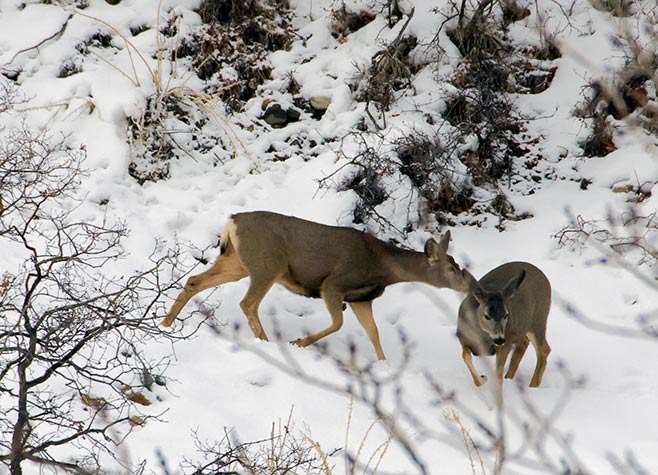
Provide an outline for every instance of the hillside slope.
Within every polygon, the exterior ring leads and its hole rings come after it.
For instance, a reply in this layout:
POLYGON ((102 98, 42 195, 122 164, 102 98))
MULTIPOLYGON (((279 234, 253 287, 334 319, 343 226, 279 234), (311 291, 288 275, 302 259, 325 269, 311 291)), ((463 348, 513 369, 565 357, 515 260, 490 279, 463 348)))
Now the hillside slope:
MULTIPOLYGON (((496 123, 496 111, 465 130, 462 125, 479 111, 465 106, 461 122, 448 114, 457 98, 488 97, 476 82, 496 82, 494 66, 479 79, 454 38, 460 12, 450 1, 399 2, 399 16, 390 14, 381 1, 290 0, 290 11, 266 7, 257 21, 274 29, 270 33, 204 19, 200 0, 148 0, 45 2, 11 0, 0 7, 0 62, 2 91, 16 91, 15 105, 0 112, 4 144, 12 142, 8 132, 23 124, 83 152, 81 184, 55 204, 72 219, 92 224, 121 222, 128 232, 122 241, 123 256, 92 272, 89 285, 102 276, 128 276, 147 267, 152 254, 178 248, 181 262, 161 274, 172 284, 204 269, 218 254, 218 237, 232 212, 267 209, 327 224, 353 226, 419 250, 429 236, 452 231, 451 255, 478 278, 505 261, 525 260, 545 270, 554 292, 547 337, 553 349, 541 388, 527 389, 536 359, 529 349, 515 382, 505 381, 504 408, 495 407, 491 383, 477 390, 466 369, 455 333, 460 294, 416 284, 392 285, 373 307, 388 361, 377 363, 368 339, 348 309, 342 329, 315 347, 297 348, 286 343, 325 326, 330 321, 322 301, 302 298, 275 286, 264 300, 259 314, 273 342, 255 341, 238 306, 249 283, 245 280, 200 295, 189 303, 172 330, 154 329, 182 336, 200 327, 194 336, 173 342, 156 336, 134 351, 161 372, 165 385, 147 386, 137 373, 132 386, 151 402, 125 409, 130 416, 155 417, 144 424, 123 422, 107 438, 122 441, 115 458, 99 454, 101 467, 111 473, 126 465, 136 473, 221 473, 220 463, 210 464, 228 446, 286 434, 291 444, 307 445, 317 464, 311 473, 414 473, 479 473, 532 474, 561 473, 623 474, 658 473, 658 367, 656 284, 658 144, 642 107, 623 118, 602 115, 611 132, 605 156, 588 156, 586 145, 597 125, 595 90, 595 81, 616 82, 633 62, 628 39, 633 37, 655 64, 658 33, 655 8, 618 16, 580 1, 518 2, 529 14, 509 22, 493 38, 521 70, 508 77, 493 107, 512 108, 511 123, 496 123), (551 71, 545 89, 530 94, 519 78, 536 70, 551 71), (272 104, 300 113, 276 128, 262 118, 272 104), (407 72, 381 78, 371 73, 381 57, 407 72), (504 434, 507 458, 496 463, 496 440, 504 434), (270 45, 281 35, 285 48, 256 48, 261 34, 270 45), (404 162, 400 144, 425 145, 407 152, 418 161, 404 162), (480 147, 494 131, 491 164, 480 147), (310 105, 318 97, 331 100, 325 112, 310 105), (560 52, 548 58, 534 56, 550 45, 560 52), (217 67, 200 78, 199 69, 213 62, 217 67), (406 51, 395 63, 390 45, 406 51)), ((43 392, 69 396, 76 419, 94 419, 79 393, 105 398, 108 389, 94 381, 72 384, 63 372, 43 392)), ((27 252, 0 233, 0 274, 19 276, 27 252)), ((84 441, 49 449, 49 457, 71 461, 84 459, 84 441)), ((14 411, 15 373, 2 373, 0 408, 14 411)), ((177 294, 172 287, 150 308, 148 325, 154 328, 177 294)), ((642 84, 646 104, 655 104, 655 68, 642 84)), ((3 422, 2 458, 10 448, 12 413, 3 422)), ((492 358, 476 358, 475 366, 490 374, 492 358)), ((3 342, 3 365, 10 368, 12 344, 3 342)), ((497 3, 490 14, 497 25, 504 23, 497 3)), ((37 473, 46 466, 26 462, 25 473, 37 473)), ((59 429, 35 423, 45 437, 59 429)))

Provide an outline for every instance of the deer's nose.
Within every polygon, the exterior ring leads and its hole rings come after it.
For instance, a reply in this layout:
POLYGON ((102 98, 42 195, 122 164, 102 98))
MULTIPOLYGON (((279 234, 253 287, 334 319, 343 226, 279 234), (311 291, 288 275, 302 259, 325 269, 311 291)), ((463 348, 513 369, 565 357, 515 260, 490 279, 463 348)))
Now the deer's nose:
POLYGON ((497 338, 493 340, 493 341, 496 346, 501 346, 505 343, 505 339, 503 338, 497 338))

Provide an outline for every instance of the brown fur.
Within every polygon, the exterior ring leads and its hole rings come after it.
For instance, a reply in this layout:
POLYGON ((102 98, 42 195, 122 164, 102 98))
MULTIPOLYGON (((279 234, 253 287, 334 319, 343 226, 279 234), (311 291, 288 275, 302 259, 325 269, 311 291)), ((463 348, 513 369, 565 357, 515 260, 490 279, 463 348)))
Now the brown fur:
POLYGON ((543 272, 533 265, 525 262, 510 262, 497 267, 488 273, 478 282, 472 277, 471 290, 459 308, 458 335, 462 348, 462 357, 476 385, 481 386, 487 378, 477 372, 472 361, 472 355, 496 355, 496 373, 498 381, 502 384, 504 368, 509 353, 514 349, 509 368, 504 378, 512 379, 528 346, 531 342, 537 354, 537 362, 530 386, 535 387, 540 385, 551 349, 546 340, 546 325, 551 303, 551 286, 543 272), (500 331, 501 321, 506 321, 504 328, 504 343, 497 345, 491 334, 500 331), (500 318, 505 311, 509 312, 507 319, 500 318), (506 296, 506 292, 514 293, 506 296), (484 318, 485 314, 492 318, 484 318))
POLYGON ((249 288, 240 305, 255 336, 266 341, 267 337, 259 319, 258 310, 260 303, 273 284, 278 283, 294 293, 309 297, 322 298, 332 318, 332 325, 321 331, 294 342, 300 346, 306 346, 338 330, 343 323, 343 301, 349 304, 372 342, 379 359, 385 359, 372 313, 372 301, 381 295, 387 286, 399 282, 419 281, 437 287, 447 287, 463 292, 467 291, 467 281, 460 268, 448 254, 449 232, 438 242, 432 239, 427 241, 424 253, 404 250, 352 228, 329 226, 271 212, 258 211, 233 215, 226 226, 220 243, 222 252, 210 269, 189 279, 161 324, 169 327, 192 296, 206 289, 249 276, 251 281, 249 288))

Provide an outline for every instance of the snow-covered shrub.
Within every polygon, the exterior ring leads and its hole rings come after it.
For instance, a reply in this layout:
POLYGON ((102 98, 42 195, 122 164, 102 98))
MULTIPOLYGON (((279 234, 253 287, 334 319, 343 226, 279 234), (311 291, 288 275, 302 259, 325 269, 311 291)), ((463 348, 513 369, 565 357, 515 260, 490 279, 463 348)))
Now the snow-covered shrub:
POLYGON ((270 0, 235 1, 231 0, 205 0, 197 10, 205 23, 199 30, 189 37, 183 38, 176 52, 177 58, 189 58, 193 69, 201 80, 206 81, 205 92, 217 95, 231 110, 239 111, 246 101, 255 96, 257 87, 270 77, 271 70, 267 56, 271 51, 284 50, 290 46, 293 37, 289 19, 289 11, 285 2, 270 0))
POLYGON ((295 434, 292 411, 286 423, 273 424, 269 435, 261 440, 244 442, 232 431, 225 429, 222 440, 210 442, 197 440, 197 447, 199 452, 198 461, 188 460, 184 465, 191 470, 183 472, 198 475, 207 475, 225 473, 242 473, 254 475, 286 474, 290 473, 328 475, 332 475, 332 471, 327 462, 327 456, 318 444, 307 435, 300 437, 295 434))
POLYGON ((400 172, 407 177, 416 188, 423 202, 421 206, 424 211, 436 217, 439 222, 444 222, 448 220, 447 215, 457 215, 470 209, 474 204, 472 187, 469 180, 464 180, 456 171, 454 165, 456 150, 456 144, 452 143, 444 144, 438 136, 433 138, 421 133, 412 133, 400 137, 395 143, 400 172))
POLYGON ((165 179, 170 176, 170 159, 202 156, 215 163, 230 159, 235 151, 235 146, 223 136, 222 130, 209 124, 214 116, 241 111, 246 102, 256 96, 258 87, 270 78, 271 70, 267 57, 270 52, 286 48, 290 45, 292 34, 288 20, 286 7, 283 3, 267 0, 256 0, 247 2, 224 0, 206 0, 196 9, 205 23, 184 35, 179 32, 173 18, 162 27, 162 35, 177 39, 169 44, 159 42, 163 50, 157 56, 184 63, 202 83, 200 88, 162 85, 155 94, 147 98, 145 109, 139 118, 129 118, 129 138, 131 142, 132 158, 129 168, 129 174, 140 183, 165 179))
POLYGON ((397 92, 411 87, 412 76, 417 72, 417 68, 411 60, 409 55, 418 42, 413 36, 400 37, 373 56, 369 69, 361 73, 362 78, 357 83, 356 100, 367 103, 374 102, 384 111, 389 110, 394 100, 397 92))
POLYGON ((463 152, 461 159, 466 165, 476 185, 492 184, 511 173, 514 158, 524 154, 519 145, 519 135, 523 129, 522 118, 515 109, 512 100, 507 93, 513 72, 511 66, 512 45, 505 37, 501 25, 502 12, 494 8, 496 2, 483 0, 473 12, 461 10, 458 23, 448 30, 448 35, 463 55, 463 60, 456 68, 452 80, 455 89, 448 99, 444 117, 465 137, 473 137, 474 146, 463 152))
POLYGON ((607 114, 604 108, 599 108, 589 117, 591 120, 590 133, 580 144, 583 151, 583 155, 587 157, 602 157, 616 150, 613 139, 613 134, 614 130, 607 118, 607 114))
POLYGON ((353 221, 358 224, 364 223, 371 219, 388 224, 385 219, 378 214, 376 208, 389 198, 389 193, 383 181, 383 173, 389 166, 388 161, 374 145, 370 143, 366 134, 355 134, 361 141, 360 151, 354 157, 350 157, 350 163, 355 169, 337 187, 339 191, 351 190, 355 193, 357 198, 353 212, 353 221))
POLYGON ((332 35, 340 41, 344 41, 345 36, 358 30, 375 19, 375 15, 371 12, 365 9, 356 11, 347 8, 346 4, 343 1, 340 5, 332 10, 331 15, 332 20, 331 25, 332 35))
POLYGON ((174 253, 155 251, 145 269, 128 274, 111 270, 124 256, 121 242, 128 232, 123 225, 77 216, 76 212, 82 201, 75 192, 85 173, 81 166, 85 158, 84 148, 70 148, 64 139, 54 140, 45 133, 25 127, 0 130, 0 243, 5 251, 11 249, 11 266, 3 271, 0 281, 0 352, 3 356, 0 384, 4 393, 0 405, 0 459, 13 475, 21 475, 28 462, 58 472, 97 473, 104 457, 119 459, 116 446, 137 426, 141 426, 154 417, 144 409, 156 395, 150 382, 167 384, 162 375, 166 362, 152 360, 143 352, 142 343, 160 334, 167 339, 177 337, 162 333, 154 326, 151 311, 157 307, 157 299, 174 284, 163 284, 163 269, 171 270, 176 266, 174 253), (76 458, 72 457, 68 447, 75 447, 76 458))
POLYGON ((466 2, 453 6, 454 15, 440 10, 434 12, 447 18, 440 26, 462 55, 461 61, 451 65, 447 76, 445 46, 438 41, 446 38, 437 32, 430 44, 419 44, 415 37, 404 33, 414 11, 407 12, 407 19, 389 44, 373 56, 369 68, 358 76, 353 88, 355 100, 365 103, 366 125, 374 129, 371 140, 363 138, 361 152, 351 155, 350 161, 362 170, 342 185, 342 189, 351 189, 357 193, 356 218, 359 223, 369 218, 382 222, 381 205, 388 201, 409 200, 415 213, 422 217, 411 220, 434 219, 439 222, 452 222, 457 215, 470 211, 469 222, 479 222, 472 216, 486 213, 506 219, 522 219, 529 214, 518 214, 503 190, 514 174, 523 173, 540 159, 527 145, 539 140, 529 133, 525 123, 530 119, 517 112, 514 94, 537 94, 549 88, 557 67, 554 62, 561 53, 552 41, 546 40, 537 45, 515 44, 508 36, 509 25, 528 16, 529 9, 515 2, 496 2, 482 0, 473 4, 466 2), (428 124, 401 131, 389 128, 387 116, 397 112, 398 101, 404 101, 415 94, 413 81, 426 67, 433 72, 445 106, 438 111, 442 117, 423 114, 428 124), (365 190, 368 186, 374 187, 370 194, 365 190), (390 131, 394 138, 386 138, 390 131), (446 88, 446 80, 452 84, 446 88))
POLYGON ((628 17, 621 20, 618 27, 619 35, 611 39, 612 46, 621 52, 625 59, 623 66, 614 70, 611 74, 593 79, 584 93, 585 97, 584 103, 576 109, 575 114, 583 119, 592 132, 582 145, 584 156, 603 156, 615 150, 613 135, 617 120, 642 127, 650 134, 658 133, 658 6, 621 0, 611 1, 597 0, 594 5, 617 16, 628 17))
MULTIPOLYGON (((627 211, 618 215, 612 214, 605 219, 587 219, 581 216, 574 217, 571 223, 557 232, 555 236, 560 245, 572 251, 580 251, 587 247, 595 247, 612 256, 620 257, 633 266, 639 266, 643 264, 655 267, 658 263, 658 213, 654 211, 642 214, 638 207, 631 205, 627 211)), ((652 196, 646 194, 638 189, 639 196, 652 196)))

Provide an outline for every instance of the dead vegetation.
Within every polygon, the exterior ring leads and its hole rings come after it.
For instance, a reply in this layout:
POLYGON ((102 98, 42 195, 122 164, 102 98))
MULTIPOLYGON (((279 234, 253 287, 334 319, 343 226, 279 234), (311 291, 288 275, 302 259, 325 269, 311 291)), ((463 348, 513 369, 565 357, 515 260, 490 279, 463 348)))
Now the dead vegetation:
POLYGON ((655 4, 638 2, 630 0, 592 0, 593 7, 617 17, 637 16, 637 21, 618 23, 619 35, 613 39, 614 46, 625 55, 625 64, 612 75, 592 79, 585 93, 585 100, 574 112, 575 116, 582 118, 590 132, 581 145, 585 156, 604 156, 616 149, 613 139, 614 132, 620 121, 627 125, 641 127, 649 136, 658 133, 658 36, 655 28, 658 23, 658 8, 655 4))
POLYGON ((344 2, 339 6, 331 11, 331 25, 332 35, 340 41, 345 41, 346 36, 360 29, 368 24, 375 19, 376 16, 371 12, 367 10, 352 11, 348 9, 344 2))
POLYGON ((511 204, 498 185, 501 181, 510 179, 524 163, 535 163, 541 157, 533 157, 527 144, 537 140, 532 137, 528 137, 525 122, 532 119, 518 113, 511 94, 537 94, 546 90, 550 85, 556 70, 554 62, 560 55, 559 51, 551 41, 546 41, 542 47, 517 47, 507 36, 507 29, 511 24, 528 16, 530 12, 527 8, 514 1, 500 2, 492 0, 481 0, 473 5, 463 0, 452 18, 446 33, 461 53, 462 60, 453 73, 451 80, 454 87, 448 95, 443 116, 458 132, 462 139, 473 144, 462 149, 458 158, 466 166, 473 186, 493 190, 493 196, 486 211, 503 218, 519 219, 511 204))
POLYGON ((279 0, 254 0, 245 2, 229 0, 204 0, 196 10, 205 23, 194 31, 183 35, 179 30, 175 15, 161 25, 162 36, 172 41, 161 41, 162 51, 157 52, 159 56, 173 63, 187 64, 192 73, 205 82, 203 91, 192 91, 184 87, 164 88, 148 99, 144 111, 140 118, 129 118, 129 138, 133 157, 129 166, 129 174, 141 184, 168 178, 170 174, 170 160, 202 155, 215 164, 230 158, 236 149, 235 143, 228 143, 221 131, 213 131, 205 127, 216 113, 211 103, 219 103, 229 112, 240 112, 247 101, 256 96, 258 87, 270 78, 271 70, 267 57, 270 52, 288 48, 292 40, 292 30, 288 20, 287 3, 279 0))
POLYGON ((631 15, 636 8, 637 0, 589 0, 594 8, 600 11, 606 12, 616 17, 627 17, 631 15))
POLYGON ((405 32, 414 14, 413 8, 406 16, 406 20, 396 37, 387 46, 376 53, 372 58, 368 70, 362 70, 353 87, 356 100, 366 103, 366 111, 374 127, 379 130, 386 128, 386 113, 390 108, 399 92, 412 87, 411 81, 419 69, 414 63, 410 56, 417 44, 417 39, 412 35, 406 35, 405 32), (374 114, 371 105, 375 108, 374 114))
POLYGON ((604 109, 599 109, 591 115, 590 128, 589 134, 580 144, 584 157, 603 157, 616 150, 613 137, 614 131, 613 127, 608 120, 604 109))
MULTIPOLYGON (((439 52, 433 57, 441 58, 438 32, 431 45, 418 45, 416 38, 405 31, 414 11, 406 12, 396 38, 374 56, 367 71, 363 71, 354 88, 356 100, 366 103, 366 120, 362 134, 373 133, 373 141, 363 137, 357 141, 366 145, 349 161, 358 171, 339 187, 356 192, 355 222, 371 219, 380 223, 385 221, 377 209, 394 194, 392 187, 407 180, 412 187, 407 198, 411 203, 418 199, 419 219, 433 219, 440 223, 453 221, 456 216, 468 212, 472 217, 486 212, 502 219, 523 219, 529 215, 517 213, 500 185, 511 180, 524 167, 534 167, 542 157, 533 155, 532 146, 539 138, 528 136, 525 124, 529 119, 517 113, 512 94, 539 94, 549 87, 556 70, 555 60, 561 55, 557 47, 548 39, 542 46, 518 47, 507 38, 507 27, 531 14, 527 8, 514 1, 501 2, 492 0, 455 4, 455 16, 447 15, 443 26, 462 56, 450 79, 452 86, 443 97, 446 104, 441 116, 449 126, 443 127, 428 116, 428 124, 438 128, 435 135, 408 131, 391 144, 392 149, 384 152, 371 145, 382 140, 381 131, 387 129, 387 119, 400 97, 413 89, 413 79, 423 67, 435 68, 438 76, 440 61, 416 64, 412 53, 420 48, 434 48, 439 52)), ((334 17, 344 18, 344 8, 334 17)))
POLYGON ((587 247, 597 248, 621 257, 636 266, 644 264, 655 266, 658 262, 658 251, 654 244, 658 235, 658 217, 655 211, 648 214, 639 214, 636 206, 632 205, 625 212, 609 216, 605 219, 587 219, 581 216, 574 217, 571 223, 560 230, 554 236, 560 245, 572 251, 579 251, 587 247))
POLYGON ((459 179, 459 175, 455 173, 453 161, 455 151, 441 142, 438 137, 431 138, 423 134, 413 134, 405 135, 395 143, 398 158, 400 162, 399 169, 402 174, 408 177, 411 182, 417 189, 423 200, 423 210, 437 218, 439 222, 445 222, 447 215, 457 215, 470 209, 474 204, 472 187, 469 183, 459 179))
MULTIPOLYGON (((367 139, 364 135, 356 134, 355 136, 361 141, 362 145, 360 152, 349 160, 350 165, 354 166, 355 172, 341 183, 337 185, 338 191, 352 190, 357 195, 357 201, 353 211, 353 223, 362 224, 373 218, 381 224, 390 224, 377 212, 377 207, 386 201, 389 197, 389 192, 386 188, 383 181, 384 173, 383 169, 387 167, 387 162, 376 148, 368 143, 367 139)), ((331 175, 322 180, 322 184, 332 177, 331 175)))
POLYGON ((235 0, 205 0, 197 10, 205 23, 204 27, 190 37, 183 39, 175 52, 176 58, 188 58, 198 77, 208 82, 206 93, 216 94, 232 110, 240 110, 243 104, 254 96, 258 87, 270 77, 271 70, 266 57, 270 52, 289 48, 293 37, 292 30, 289 23, 287 2, 275 0, 253 0, 244 2, 235 0))

